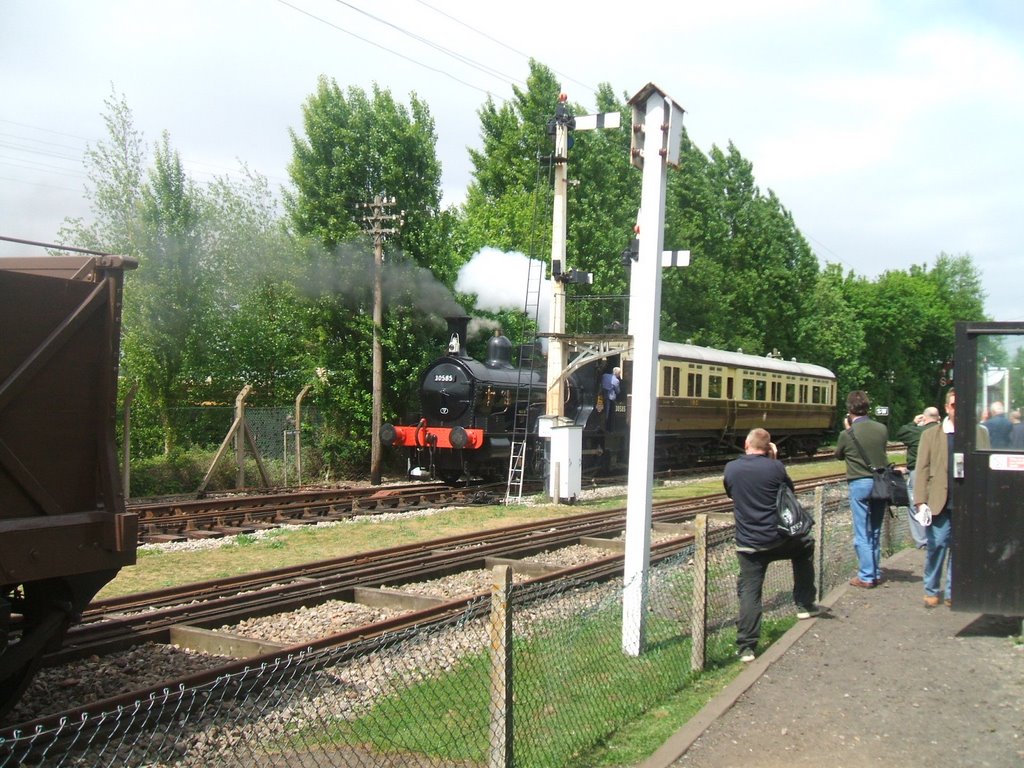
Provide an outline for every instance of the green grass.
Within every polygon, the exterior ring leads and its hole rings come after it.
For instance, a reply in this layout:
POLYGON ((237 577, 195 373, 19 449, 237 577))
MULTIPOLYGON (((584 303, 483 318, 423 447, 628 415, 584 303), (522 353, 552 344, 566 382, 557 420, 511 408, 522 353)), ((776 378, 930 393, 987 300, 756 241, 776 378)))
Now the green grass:
MULTIPOLYGON (((646 758, 737 675, 742 668, 735 655, 733 628, 709 637, 705 673, 690 672, 690 639, 672 611, 651 610, 647 624, 647 649, 637 658, 621 651, 621 604, 611 599, 595 609, 549 621, 535 628, 529 637, 517 636, 513 643, 513 683, 515 764, 523 768, 593 767, 634 764, 646 758)), ((486 762, 490 733, 489 713, 490 661, 485 648, 443 672, 412 683, 394 682, 397 689, 354 720, 336 720, 330 728, 293 734, 305 744, 357 746, 375 752, 413 752, 448 761, 486 762)), ((774 642, 794 621, 790 619, 764 621, 764 646, 774 642)), ((682 583, 681 579, 670 588, 675 592, 682 583)))

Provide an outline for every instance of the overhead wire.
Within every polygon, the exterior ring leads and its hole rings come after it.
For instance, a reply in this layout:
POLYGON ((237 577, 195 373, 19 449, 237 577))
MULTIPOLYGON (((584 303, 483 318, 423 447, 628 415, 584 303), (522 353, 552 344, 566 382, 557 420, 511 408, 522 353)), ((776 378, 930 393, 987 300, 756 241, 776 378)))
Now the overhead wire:
POLYGON ((352 37, 416 65, 444 76, 493 98, 495 95, 490 90, 482 88, 462 79, 447 71, 430 65, 394 50, 344 28, 322 17, 316 15, 285 0, 276 0, 281 4, 352 37))
POLYGON ((525 86, 525 81, 502 72, 486 64, 479 62, 438 43, 434 42, 423 36, 410 31, 388 20, 372 14, 365 10, 345 0, 335 0, 335 2, 348 8, 424 44, 433 49, 484 73, 500 79, 505 83, 514 82, 525 86))
MULTIPOLYGON (((430 4, 422 0, 415 0, 421 5, 438 14, 443 16, 478 35, 528 60, 534 57, 507 44, 493 36, 430 4)), ((552 69, 555 74, 584 88, 596 95, 597 89, 558 70, 552 69)))

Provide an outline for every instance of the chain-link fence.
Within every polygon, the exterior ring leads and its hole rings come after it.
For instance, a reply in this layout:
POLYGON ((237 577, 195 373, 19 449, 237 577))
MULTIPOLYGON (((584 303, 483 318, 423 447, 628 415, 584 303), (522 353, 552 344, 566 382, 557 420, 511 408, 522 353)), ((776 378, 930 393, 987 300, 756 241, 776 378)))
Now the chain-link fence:
MULTIPOLYGON (((644 650, 638 657, 622 653, 622 578, 593 583, 576 580, 514 584, 508 576, 494 595, 477 598, 457 617, 336 649, 312 650, 200 686, 171 690, 117 711, 97 712, 52 729, 19 734, 0 742, 0 766, 253 766, 257 768, 310 768, 322 766, 544 767, 579 766, 606 737, 696 681, 695 657, 705 670, 735 662, 736 560, 730 525, 711 522, 700 553, 692 546, 652 565, 648 583, 644 650), (706 562, 706 597, 695 598, 696 562, 706 562), (706 635, 695 656, 694 625, 706 635)), ((855 567, 845 482, 815 495, 821 593, 844 580, 855 567)), ((765 624, 786 622, 794 613, 790 565, 785 561, 770 565, 764 587, 765 624)), ((886 518, 883 545, 887 551, 911 544, 905 509, 898 518, 886 518)))

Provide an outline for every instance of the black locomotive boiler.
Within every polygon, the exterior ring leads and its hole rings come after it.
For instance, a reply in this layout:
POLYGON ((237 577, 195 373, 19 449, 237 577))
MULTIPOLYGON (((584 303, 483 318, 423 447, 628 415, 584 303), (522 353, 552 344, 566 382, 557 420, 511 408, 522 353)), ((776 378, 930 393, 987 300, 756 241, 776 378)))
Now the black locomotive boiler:
POLYGON ((0 259, 0 502, 0 717, 15 703, 31 679, 44 653, 59 646, 67 627, 121 567, 135 562, 137 518, 125 510, 117 463, 114 437, 123 272, 136 262, 117 256, 78 255, 0 259))
MULTIPOLYGON (((704 457, 742 452, 744 436, 754 427, 767 428, 784 455, 813 454, 833 430, 836 408, 836 376, 821 366, 685 344, 659 342, 655 458, 657 468, 691 466, 704 457)), ((486 361, 470 358, 465 349, 467 318, 449 319, 449 346, 446 354, 429 365, 419 381, 419 415, 408 425, 384 425, 380 436, 384 444, 405 452, 410 477, 436 477, 450 483, 473 477, 499 479, 507 477, 514 429, 525 428, 527 475, 540 479, 544 471, 543 441, 537 436, 537 424, 546 407, 546 364, 512 360, 513 345, 502 335, 489 340, 486 361)), ((583 472, 596 475, 625 471, 629 458, 629 428, 632 397, 629 392, 633 362, 624 336, 618 353, 608 353, 576 368, 567 379, 564 415, 583 430, 583 472), (615 366, 623 369, 622 394, 612 403, 604 403, 600 387, 601 375, 615 366), (604 409, 614 408, 611 419, 604 409)))

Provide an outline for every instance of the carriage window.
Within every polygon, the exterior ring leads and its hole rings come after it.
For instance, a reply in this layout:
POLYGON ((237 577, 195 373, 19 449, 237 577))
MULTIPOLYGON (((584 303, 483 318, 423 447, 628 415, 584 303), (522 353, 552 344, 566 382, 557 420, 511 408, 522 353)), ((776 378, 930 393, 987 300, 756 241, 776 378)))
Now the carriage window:
POLYGON ((780 402, 782 399, 782 382, 773 381, 771 384, 771 400, 774 402, 780 402))
POLYGON ((687 384, 687 397, 702 397, 702 374, 688 373, 687 384))
POLYGON ((794 403, 796 399, 796 385, 792 383, 787 383, 785 390, 785 401, 789 403, 794 403))
POLYGON ((679 397, 680 372, 679 367, 665 366, 663 369, 662 395, 666 397, 679 397))
POLYGON ((731 400, 734 399, 734 380, 731 376, 727 380, 727 399, 731 400))
POLYGON ((812 386, 812 403, 818 404, 822 402, 821 397, 821 388, 818 386, 812 386))
POLYGON ((755 382, 751 379, 742 379, 742 399, 747 400, 754 400, 754 386, 755 382))
POLYGON ((799 402, 802 404, 806 404, 808 401, 808 385, 802 383, 799 387, 799 402))
POLYGON ((757 400, 762 401, 766 400, 766 383, 763 379, 756 382, 755 391, 757 400))
POLYGON ((713 398, 722 398, 722 376, 710 375, 709 380, 708 397, 713 398))

